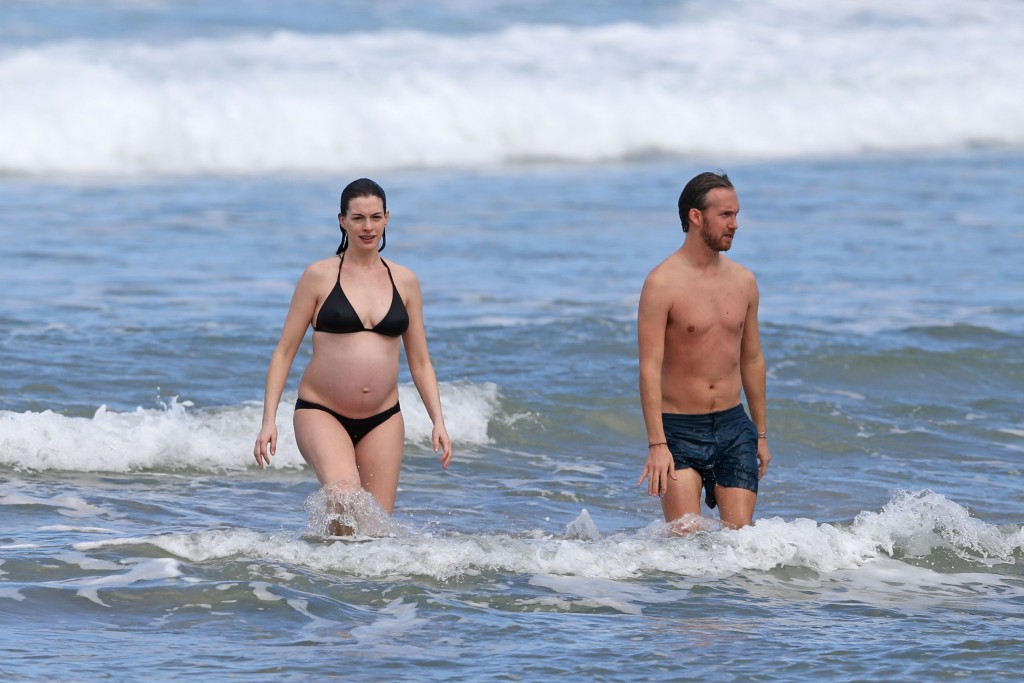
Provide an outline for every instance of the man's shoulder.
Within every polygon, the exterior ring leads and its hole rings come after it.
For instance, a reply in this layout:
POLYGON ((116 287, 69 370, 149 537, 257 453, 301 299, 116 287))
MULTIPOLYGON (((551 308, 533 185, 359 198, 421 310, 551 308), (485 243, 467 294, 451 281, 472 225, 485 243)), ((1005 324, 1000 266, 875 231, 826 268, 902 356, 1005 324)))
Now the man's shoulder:
POLYGON ((740 275, 751 275, 752 273, 748 268, 737 261, 721 253, 721 259, 723 263, 729 270, 731 274, 740 275))
POLYGON ((680 253, 676 251, 654 267, 647 275, 641 293, 641 305, 666 310, 672 307, 680 295, 689 289, 689 283, 693 275, 692 270, 680 253))
MULTIPOLYGON (((702 279, 701 271, 694 269, 681 252, 675 252, 654 267, 648 274, 645 281, 645 289, 656 291, 676 291, 687 288, 685 283, 702 279)), ((756 288, 756 280, 753 272, 738 262, 721 255, 721 267, 718 272, 718 277, 740 285, 746 288, 756 288)))
POLYGON ((723 256, 723 260, 728 265, 728 275, 746 285, 754 285, 756 281, 755 275, 751 270, 739 263, 723 256))
POLYGON ((647 275, 646 281, 653 284, 656 284, 662 281, 672 281, 678 278, 682 271, 686 269, 686 263, 678 251, 673 253, 655 266, 647 275))

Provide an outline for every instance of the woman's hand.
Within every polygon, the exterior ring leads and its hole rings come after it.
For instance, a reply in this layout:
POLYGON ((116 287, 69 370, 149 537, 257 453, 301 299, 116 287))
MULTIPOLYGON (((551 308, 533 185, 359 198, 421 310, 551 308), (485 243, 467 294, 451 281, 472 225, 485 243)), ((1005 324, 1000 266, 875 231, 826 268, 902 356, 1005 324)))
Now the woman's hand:
POLYGON ((439 424, 435 424, 433 428, 432 437, 433 449, 435 453, 441 452, 439 458, 442 468, 446 470, 450 462, 452 455, 450 438, 443 423, 439 424))
POLYGON ((276 424, 264 425, 256 441, 254 449, 254 454, 258 467, 262 470, 264 466, 270 464, 270 456, 276 454, 276 448, 278 436, 276 424))

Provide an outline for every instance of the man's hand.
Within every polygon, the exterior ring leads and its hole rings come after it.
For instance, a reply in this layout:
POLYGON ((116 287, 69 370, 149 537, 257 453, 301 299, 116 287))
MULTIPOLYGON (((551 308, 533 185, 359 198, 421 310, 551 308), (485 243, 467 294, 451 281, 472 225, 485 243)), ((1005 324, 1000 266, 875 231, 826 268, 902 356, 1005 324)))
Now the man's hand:
POLYGON ((758 478, 761 479, 766 473, 771 457, 768 446, 767 439, 759 438, 757 452, 757 457, 759 464, 759 469, 758 478))
POLYGON ((648 495, 653 496, 660 496, 666 492, 669 478, 677 479, 675 472, 674 459, 666 444, 658 444, 649 448, 649 454, 641 476, 636 485, 641 486, 646 478, 648 482, 648 495))

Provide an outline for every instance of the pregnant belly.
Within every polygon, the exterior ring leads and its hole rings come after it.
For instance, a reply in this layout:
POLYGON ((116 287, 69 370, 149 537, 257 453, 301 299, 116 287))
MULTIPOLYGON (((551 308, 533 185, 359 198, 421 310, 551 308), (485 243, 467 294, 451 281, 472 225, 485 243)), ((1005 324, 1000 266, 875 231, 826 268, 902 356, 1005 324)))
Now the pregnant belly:
POLYGON ((383 337, 372 333, 356 333, 348 335, 332 335, 335 339, 314 339, 314 353, 300 381, 299 394, 303 399, 319 403, 349 417, 358 418, 375 414, 394 405, 398 397, 397 385, 399 370, 399 339, 383 337))

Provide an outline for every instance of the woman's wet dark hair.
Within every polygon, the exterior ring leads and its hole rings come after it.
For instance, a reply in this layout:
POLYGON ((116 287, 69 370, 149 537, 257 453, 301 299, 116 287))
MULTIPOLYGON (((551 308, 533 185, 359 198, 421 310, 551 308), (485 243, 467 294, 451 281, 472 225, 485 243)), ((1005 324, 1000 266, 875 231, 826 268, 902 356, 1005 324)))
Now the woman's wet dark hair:
POLYGON ((678 201, 678 209, 683 231, 688 233, 689 227, 689 211, 694 208, 704 212, 707 207, 707 196, 710 191, 717 188, 734 189, 733 184, 725 172, 705 172, 699 174, 690 180, 683 189, 678 201))
MULTIPOLYGON (((360 178, 349 183, 341 193, 339 205, 339 213, 343 215, 347 214, 351 200, 361 197, 377 197, 381 199, 384 211, 387 212, 387 204, 386 195, 382 187, 374 181, 368 178, 360 178)), ((342 228, 342 240, 336 252, 340 256, 348 247, 348 235, 346 229, 342 228)), ((386 235, 382 235, 381 245, 377 251, 383 251, 386 244, 386 235)))

